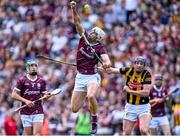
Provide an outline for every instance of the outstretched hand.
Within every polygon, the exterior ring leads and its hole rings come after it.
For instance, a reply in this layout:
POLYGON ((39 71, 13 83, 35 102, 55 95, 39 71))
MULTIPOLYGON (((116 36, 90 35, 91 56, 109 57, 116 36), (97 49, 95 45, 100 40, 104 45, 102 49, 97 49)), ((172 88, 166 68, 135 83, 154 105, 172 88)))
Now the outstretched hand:
POLYGON ((27 100, 26 98, 25 104, 29 107, 33 107, 34 105, 33 101, 27 100))
POLYGON ((102 67, 105 69, 112 67, 111 66, 111 64, 107 63, 103 63, 102 67))
POLYGON ((44 96, 45 98, 44 99, 45 101, 49 99, 51 97, 51 93, 49 92, 47 92, 44 96))

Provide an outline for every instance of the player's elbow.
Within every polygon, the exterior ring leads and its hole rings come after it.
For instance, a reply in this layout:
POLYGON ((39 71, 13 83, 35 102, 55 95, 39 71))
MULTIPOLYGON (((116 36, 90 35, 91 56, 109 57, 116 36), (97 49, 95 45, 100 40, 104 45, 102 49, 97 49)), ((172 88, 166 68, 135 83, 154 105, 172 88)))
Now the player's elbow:
POLYGON ((11 97, 13 99, 15 99, 15 95, 14 92, 12 92, 11 97))
POLYGON ((14 99, 16 99, 17 95, 17 94, 13 89, 12 95, 11 93, 11 98, 14 99))

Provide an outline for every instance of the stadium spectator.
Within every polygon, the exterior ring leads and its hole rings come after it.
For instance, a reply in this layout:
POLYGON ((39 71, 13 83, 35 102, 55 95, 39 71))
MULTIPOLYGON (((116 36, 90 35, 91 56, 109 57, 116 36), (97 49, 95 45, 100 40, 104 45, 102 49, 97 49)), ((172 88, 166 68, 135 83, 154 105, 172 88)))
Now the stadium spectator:
POLYGON ((18 135, 17 120, 16 122, 15 117, 13 111, 14 110, 9 110, 4 121, 3 126, 4 134, 7 135, 18 135))

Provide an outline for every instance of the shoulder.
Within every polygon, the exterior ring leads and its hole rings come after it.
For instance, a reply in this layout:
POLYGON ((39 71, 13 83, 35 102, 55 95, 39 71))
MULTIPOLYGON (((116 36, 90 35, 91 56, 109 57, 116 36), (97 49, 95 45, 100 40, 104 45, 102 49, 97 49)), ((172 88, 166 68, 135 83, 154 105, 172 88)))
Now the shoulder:
POLYGON ((96 46, 99 50, 104 49, 105 49, 105 46, 102 44, 98 42, 97 44, 96 42, 95 48, 96 46))
POLYGON ((37 80, 38 81, 42 83, 46 83, 45 79, 42 77, 44 76, 38 75, 37 80))
POLYGON ((44 76, 39 75, 37 76, 38 80, 43 81, 44 81, 46 80, 42 77, 44 76))
POLYGON ((129 71, 133 71, 133 67, 121 67, 119 70, 121 74, 125 74, 129 71))
POLYGON ((151 78, 151 74, 148 70, 144 70, 142 74, 142 78, 143 84, 151 84, 152 80, 151 78))
POLYGON ((16 80, 19 82, 23 82, 27 79, 26 75, 20 77, 16 80))
POLYGON ((143 72, 144 76, 147 77, 151 77, 151 74, 149 70, 145 69, 143 72))

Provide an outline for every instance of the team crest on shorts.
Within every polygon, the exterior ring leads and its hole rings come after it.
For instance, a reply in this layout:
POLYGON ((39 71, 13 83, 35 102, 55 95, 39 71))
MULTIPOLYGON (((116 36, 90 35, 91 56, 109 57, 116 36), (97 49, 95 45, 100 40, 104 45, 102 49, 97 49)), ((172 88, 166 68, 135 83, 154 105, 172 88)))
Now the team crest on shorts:
POLYGON ((125 115, 126 117, 130 115, 130 112, 126 112, 125 115))

